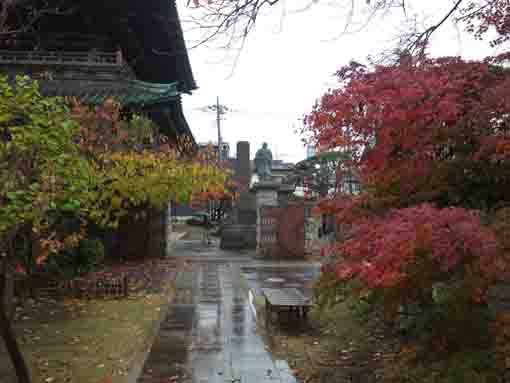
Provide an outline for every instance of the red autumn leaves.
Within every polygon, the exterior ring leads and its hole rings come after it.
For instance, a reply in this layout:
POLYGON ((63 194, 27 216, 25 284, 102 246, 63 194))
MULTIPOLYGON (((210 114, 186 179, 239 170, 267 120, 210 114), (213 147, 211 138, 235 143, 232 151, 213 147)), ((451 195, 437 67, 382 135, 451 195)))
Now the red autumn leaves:
POLYGON ((368 288, 413 290, 430 288, 435 282, 464 278, 474 303, 484 303, 486 288, 507 271, 496 236, 481 221, 476 209, 497 208, 498 204, 509 200, 501 190, 508 190, 510 183, 510 70, 484 62, 467 62, 458 58, 420 59, 416 61, 403 59, 396 65, 370 68, 354 63, 338 71, 339 86, 325 94, 307 119, 308 127, 318 144, 352 152, 352 162, 364 190, 360 196, 339 195, 321 202, 322 213, 333 214, 344 231, 333 251, 338 257, 332 270, 340 281, 356 279, 368 288))
POLYGON ((393 287, 413 284, 411 277, 415 265, 424 261, 435 265, 435 279, 440 280, 459 266, 468 264, 472 267, 476 267, 480 274, 488 278, 498 271, 494 269, 497 265, 496 259, 498 254, 497 242, 493 233, 482 225, 478 216, 460 208, 437 209, 427 203, 418 206, 404 209, 393 210, 383 217, 362 221, 357 224, 355 237, 339 244, 338 249, 345 259, 336 265, 335 272, 339 280, 347 280, 357 277, 370 287, 393 287))
POLYGON ((440 161, 452 155, 451 151, 456 149, 458 155, 474 161, 483 153, 484 158, 497 159, 509 158, 508 141, 507 112, 510 108, 510 75, 500 68, 491 67, 484 63, 465 62, 457 58, 425 59, 417 65, 380 66, 371 71, 358 64, 352 64, 338 72, 341 87, 327 93, 308 118, 308 123, 315 138, 321 145, 350 147, 361 161, 359 169, 367 181, 388 184, 398 181, 408 193, 416 191, 420 179, 430 177, 440 161), (463 145, 471 146, 462 152, 458 149, 463 145))

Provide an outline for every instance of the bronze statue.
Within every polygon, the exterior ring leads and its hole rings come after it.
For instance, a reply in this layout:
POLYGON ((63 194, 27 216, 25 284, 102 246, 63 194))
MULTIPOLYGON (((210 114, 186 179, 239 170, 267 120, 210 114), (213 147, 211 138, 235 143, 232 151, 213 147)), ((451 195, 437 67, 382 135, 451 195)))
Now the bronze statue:
POLYGON ((272 154, 268 147, 267 143, 264 142, 262 146, 256 153, 254 163, 255 161, 256 173, 258 176, 260 181, 271 181, 272 154))

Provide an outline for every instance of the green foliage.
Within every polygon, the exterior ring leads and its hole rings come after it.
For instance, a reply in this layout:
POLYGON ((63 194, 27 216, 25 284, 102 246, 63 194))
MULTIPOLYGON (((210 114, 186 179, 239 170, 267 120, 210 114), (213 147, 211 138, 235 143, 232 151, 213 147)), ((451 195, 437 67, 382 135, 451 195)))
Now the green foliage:
POLYGON ((75 269, 78 274, 83 274, 94 270, 104 261, 105 255, 105 251, 103 243, 97 239, 85 239, 80 242, 78 249, 77 247, 75 262, 76 267, 75 269))
MULTIPOLYGON (((2 270, 11 273, 15 270, 31 275, 29 268, 42 263, 51 255, 76 246, 85 235, 84 224, 91 221, 102 227, 116 227, 120 219, 132 207, 147 205, 162 207, 171 199, 186 200, 194 193, 214 186, 219 187, 225 183, 226 174, 213 166, 202 166, 198 161, 184 160, 170 150, 163 153, 139 152, 140 148, 133 148, 137 140, 142 140, 141 144, 150 144, 152 127, 144 121, 135 121, 138 128, 126 133, 120 122, 120 106, 110 101, 93 111, 83 107, 70 110, 61 98, 42 97, 37 84, 25 76, 17 76, 12 85, 7 76, 0 76, 0 242, 2 270), (21 235, 31 248, 20 257, 14 246, 21 235), (80 231, 70 233, 64 222, 70 218, 80 223, 80 231), (105 135, 112 140, 102 140, 105 135)), ((72 261, 78 273, 90 271, 104 256, 104 251, 98 243, 81 242, 72 261)), ((17 366, 20 381, 29 381, 28 374, 14 337, 10 332, 4 306, 0 305, 4 337, 11 336, 10 351, 17 366)))
POLYGON ((296 164, 293 174, 287 181, 304 187, 309 191, 316 194, 321 197, 324 197, 331 193, 343 192, 352 194, 356 192, 354 183, 356 182, 353 176, 351 166, 352 161, 351 156, 346 152, 331 151, 320 153, 296 164))
POLYGON ((35 238, 41 237, 43 231, 47 231, 58 217, 64 214, 82 216, 84 207, 94 200, 96 187, 91 176, 92 167, 79 153, 79 146, 75 143, 79 135, 79 126, 70 119, 69 111, 61 99, 42 97, 36 84, 26 77, 18 76, 13 87, 4 75, 0 81, 0 237, 8 237, 25 225, 32 226, 35 238))
POLYGON ((491 351, 486 349, 478 350, 473 349, 451 354, 445 358, 432 360, 421 357, 419 351, 415 350, 409 351, 404 351, 394 360, 385 366, 384 382, 387 383, 462 383, 466 382, 475 383, 499 383, 506 380, 502 380, 504 372, 496 368, 496 361, 491 351))
POLYGON ((334 306, 346 298, 346 283, 343 281, 339 281, 334 274, 328 270, 326 265, 322 270, 319 280, 314 285, 314 291, 313 289, 315 307, 320 311, 334 306))
MULTIPOLYGON (((314 315, 320 320, 322 331, 335 353, 342 353, 348 345, 357 349, 355 357, 370 360, 374 352, 380 352, 397 339, 400 339, 399 352, 386 356, 383 360, 382 383, 459 383, 468 382, 499 383, 504 372, 505 358, 492 342, 495 338, 489 332, 488 322, 493 319, 483 307, 470 307, 469 311, 465 311, 466 306, 461 303, 466 299, 458 295, 463 293, 463 289, 453 289, 445 284, 439 288, 450 291, 436 291, 437 304, 426 308, 412 307, 402 308, 397 329, 390 322, 383 319, 385 314, 377 303, 381 298, 381 292, 376 290, 368 290, 357 281, 339 282, 327 266, 315 287, 315 305, 314 315), (385 334, 375 350, 368 340, 381 333, 385 334)), ((508 327, 501 326, 498 330, 500 337, 508 327)), ((505 338, 501 337, 502 343, 507 344, 505 338)))
POLYGON ((94 271, 100 268, 105 258, 105 249, 101 240, 97 239, 91 239, 87 238, 81 240, 78 246, 67 248, 57 253, 51 254, 45 262, 38 270, 53 278, 57 277, 65 279, 71 279, 94 271))
POLYGON ((154 141, 154 134, 156 130, 156 126, 151 120, 144 116, 140 115, 133 115, 131 119, 126 122, 122 122, 122 126, 128 134, 128 143, 131 145, 141 144, 146 145, 151 145, 154 141))
MULTIPOLYGON (((315 312, 322 318, 331 318, 332 313, 340 311, 348 314, 351 321, 355 321, 360 328, 365 326, 377 316, 376 307, 373 301, 374 291, 364 289, 362 284, 355 280, 346 282, 340 280, 325 266, 318 281, 314 286, 314 304, 315 312)), ((323 320, 322 321, 325 325, 329 320, 323 320)), ((360 329, 363 333, 367 330, 360 329)), ((333 322, 332 326, 337 326, 333 322)))
MULTIPOLYGON (((61 98, 42 97, 37 84, 27 77, 18 76, 12 85, 4 75, 0 80, 0 239, 9 250, 20 233, 26 236, 36 249, 36 264, 42 263, 49 255, 77 245, 86 234, 80 227, 91 221, 100 227, 116 228, 121 218, 133 208, 148 207, 164 208, 169 200, 188 201, 194 193, 209 189, 222 189, 227 175, 217 166, 202 163, 196 158, 183 158, 178 152, 167 145, 162 145, 159 151, 140 150, 140 144, 150 144, 154 138, 154 126, 145 118, 135 115, 129 123, 120 121, 120 106, 112 100, 93 110, 77 104, 70 110, 61 98), (69 230, 66 224, 70 220, 79 223, 77 229, 69 230)), ((26 267, 33 262, 25 262, 26 267)), ((10 249, 11 258, 15 256, 10 249)))

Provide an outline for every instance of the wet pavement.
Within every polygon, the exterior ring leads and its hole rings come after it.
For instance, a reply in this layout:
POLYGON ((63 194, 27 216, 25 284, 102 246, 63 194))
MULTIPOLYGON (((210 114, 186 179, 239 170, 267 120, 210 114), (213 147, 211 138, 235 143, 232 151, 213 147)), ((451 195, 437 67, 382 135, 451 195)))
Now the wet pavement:
POLYGON ((207 246, 198 241, 188 240, 178 242, 174 251, 175 256, 186 260, 186 267, 180 270, 176 281, 177 297, 170 308, 146 362, 138 383, 174 382, 179 383, 217 383, 221 382, 258 383, 272 382, 281 383, 293 383, 297 382, 285 361, 273 359, 265 344, 247 295, 246 280, 249 289, 257 289, 266 284, 293 284, 304 291, 308 290, 316 272, 315 268, 299 268, 286 271, 285 267, 272 267, 259 269, 249 254, 221 251, 214 246, 207 246))

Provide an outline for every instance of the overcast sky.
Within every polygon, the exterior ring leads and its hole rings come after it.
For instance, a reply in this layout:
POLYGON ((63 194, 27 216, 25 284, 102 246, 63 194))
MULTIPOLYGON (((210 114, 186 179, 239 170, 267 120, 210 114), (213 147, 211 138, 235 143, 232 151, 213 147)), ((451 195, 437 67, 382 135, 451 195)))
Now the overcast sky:
MULTIPOLYGON (((337 37, 344 27, 346 19, 345 8, 328 6, 325 0, 306 12, 291 14, 292 9, 309 2, 305 0, 286 0, 287 15, 282 19, 282 6, 277 6, 258 19, 258 24, 246 44, 235 67, 233 68, 234 51, 228 52, 202 47, 189 50, 192 68, 199 88, 192 95, 183 97, 185 114, 197 141, 218 141, 214 113, 202 112, 199 108, 215 103, 217 95, 222 103, 232 109, 222 122, 222 138, 231 145, 231 154, 235 155, 235 143, 240 140, 250 141, 252 157, 263 141, 267 141, 274 157, 291 162, 297 162, 305 157, 305 151, 299 135, 293 131, 302 124, 301 117, 310 111, 316 99, 335 83, 332 74, 341 66, 353 59, 362 62, 370 54, 374 54, 391 45, 400 24, 399 18, 387 16, 374 22, 361 32, 337 37)), ((433 55, 460 55, 470 58, 482 57, 491 53, 485 45, 468 39, 463 32, 461 41, 451 23, 438 33, 432 43, 431 51, 433 55)), ((444 14, 436 12, 451 4, 445 0, 416 0, 413 4, 420 4, 420 8, 411 10, 424 19, 436 20, 444 14)), ((190 13, 198 11, 184 7, 187 0, 178 0, 186 40, 190 47, 199 36, 190 30, 186 21, 190 13)))

